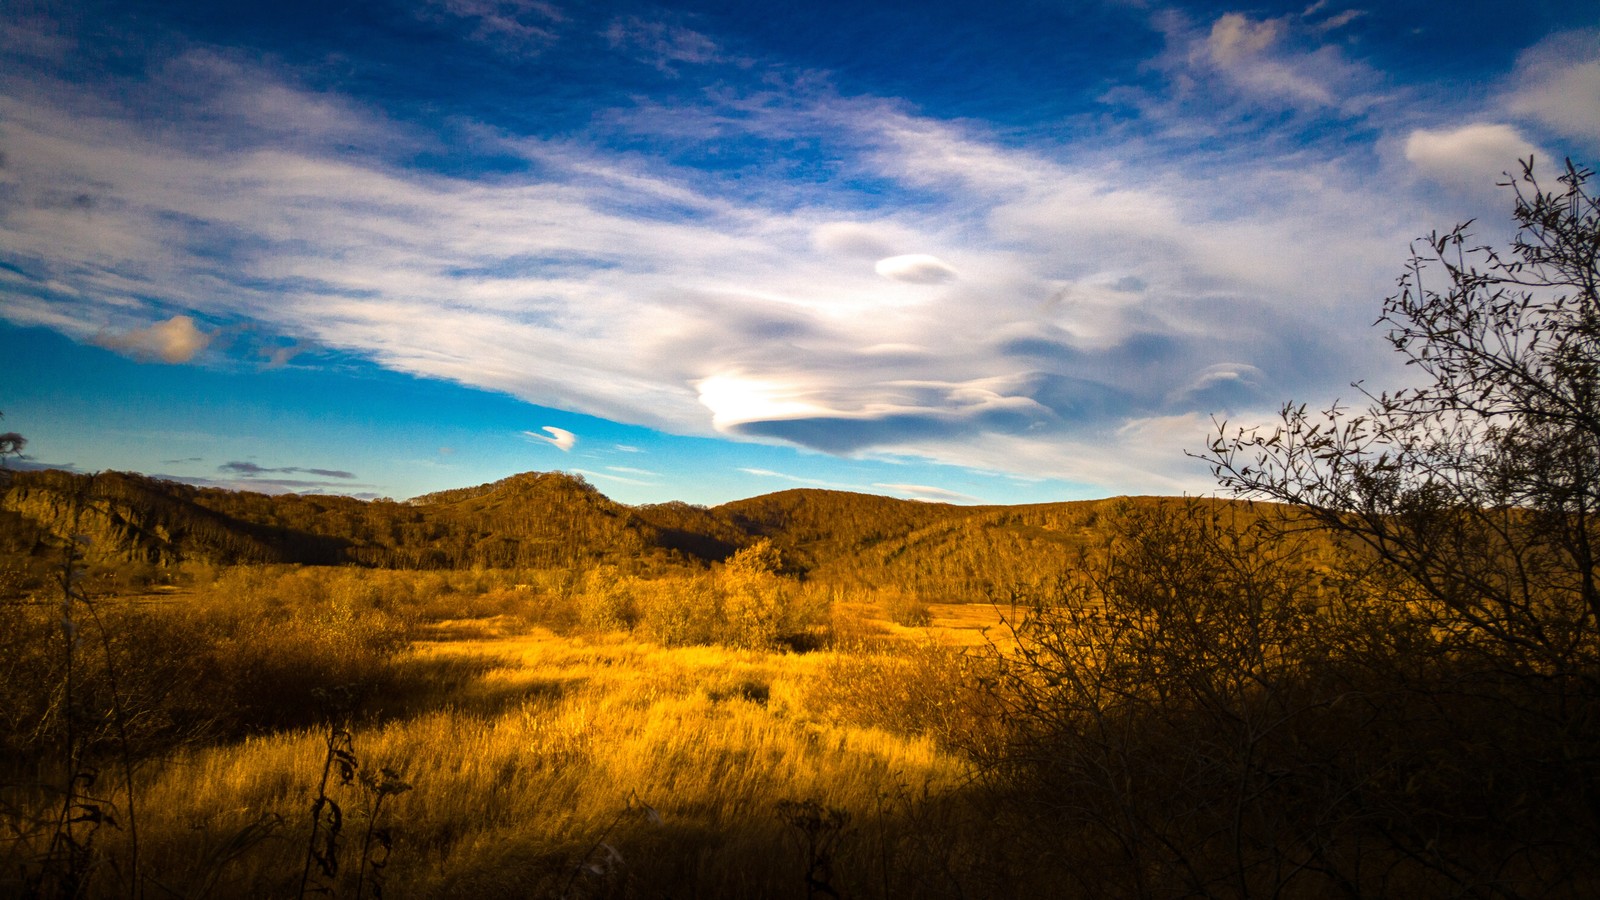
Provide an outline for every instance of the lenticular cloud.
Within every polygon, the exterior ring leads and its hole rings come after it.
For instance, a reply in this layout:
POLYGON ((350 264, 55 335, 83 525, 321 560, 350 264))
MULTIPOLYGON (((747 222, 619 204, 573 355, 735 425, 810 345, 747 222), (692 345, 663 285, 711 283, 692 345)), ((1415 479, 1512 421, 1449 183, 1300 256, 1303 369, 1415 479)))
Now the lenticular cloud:
POLYGON ((538 441, 548 443, 564 452, 569 452, 578 440, 572 432, 553 426, 543 426, 541 431, 548 432, 548 436, 531 431, 522 431, 523 436, 532 441, 538 441))
POLYGON ((874 267, 877 274, 883 277, 898 281, 919 284, 935 284, 953 280, 957 275, 956 270, 946 262, 934 256, 926 254, 910 254, 885 258, 878 261, 874 267))

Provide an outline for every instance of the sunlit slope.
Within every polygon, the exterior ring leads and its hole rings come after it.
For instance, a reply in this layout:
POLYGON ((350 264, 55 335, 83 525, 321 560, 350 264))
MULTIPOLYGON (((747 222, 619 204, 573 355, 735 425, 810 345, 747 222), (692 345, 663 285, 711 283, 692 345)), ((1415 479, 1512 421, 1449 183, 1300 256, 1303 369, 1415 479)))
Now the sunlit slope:
POLYGON ((0 521, 9 543, 37 555, 70 535, 86 535, 91 560, 168 564, 177 562, 343 564, 401 568, 566 567, 604 563, 666 565, 679 556, 656 528, 631 509, 608 499, 580 480, 566 475, 528 473, 479 487, 432 495, 407 503, 323 495, 274 495, 193 487, 125 473, 103 473, 94 477, 52 471, 14 473, 0 498, 0 509, 10 514, 0 521))
POLYGON ((567 567, 605 563, 617 564, 663 556, 657 529, 640 518, 632 509, 611 500, 580 479, 558 473, 523 473, 477 488, 427 495, 400 506, 418 526, 414 533, 395 534, 396 566, 433 568, 488 567, 567 567))
MULTIPOLYGON (((67 535, 86 535, 91 558, 111 562, 290 563, 420 569, 505 568, 587 568, 605 564, 642 575, 710 565, 761 539, 779 548, 787 574, 828 585, 905 588, 929 600, 968 601, 1000 598, 1014 586, 1051 580, 1104 542, 1107 513, 1117 504, 1176 504, 1177 498, 1127 498, 1013 506, 956 506, 826 490, 791 490, 706 508, 677 502, 634 507, 618 504, 578 477, 557 473, 524 473, 488 484, 431 494, 405 502, 322 495, 274 495, 200 488, 116 472, 89 477, 55 471, 14 473, 0 499, 0 548, 15 555, 49 556, 67 535), (89 498, 76 513, 79 495, 89 498)), ((1246 506, 1208 500, 1248 519, 1246 506)))
POLYGON ((897 540, 917 530, 943 521, 966 518, 974 508, 902 500, 874 495, 814 489, 794 489, 716 506, 713 512, 723 516, 752 538, 767 538, 779 547, 790 565, 810 573, 839 558, 856 555, 883 542, 897 540))
MULTIPOLYGON (((1128 497, 1012 506, 954 506, 835 491, 796 489, 726 504, 712 509, 753 537, 769 539, 782 550, 787 564, 809 580, 848 586, 904 588, 932 601, 968 602, 1003 599, 1009 589, 1052 581, 1067 568, 1077 566, 1104 545, 1111 512, 1118 507, 1180 506, 1193 501, 1171 497, 1128 497)), ((1201 499, 1202 509, 1214 509, 1242 527, 1267 508, 1228 500, 1201 499)))

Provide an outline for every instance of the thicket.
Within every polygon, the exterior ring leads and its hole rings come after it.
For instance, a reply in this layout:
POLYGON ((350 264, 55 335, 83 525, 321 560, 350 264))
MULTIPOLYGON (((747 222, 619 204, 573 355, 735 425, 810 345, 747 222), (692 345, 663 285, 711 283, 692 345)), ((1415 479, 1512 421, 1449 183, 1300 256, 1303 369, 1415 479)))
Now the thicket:
POLYGON ((1422 242, 1382 315, 1391 343, 1421 375, 1415 387, 1367 396, 1366 408, 1315 412, 1290 404, 1275 428, 1221 431, 1207 453, 1223 486, 1240 496, 1293 504, 1243 525, 1198 502, 1185 511, 1124 508, 1100 562, 1078 570, 1050 591, 1018 597, 1014 653, 998 654, 1008 740, 984 758, 996 789, 1015 793, 1037 827, 1024 830, 1041 850, 1062 859, 1077 895, 1103 897, 1581 897, 1600 892, 1600 606, 1595 571, 1600 491, 1600 206, 1586 188, 1590 174, 1569 164, 1558 191, 1542 190, 1529 162, 1513 185, 1519 233, 1509 254, 1473 245, 1466 225, 1422 242))

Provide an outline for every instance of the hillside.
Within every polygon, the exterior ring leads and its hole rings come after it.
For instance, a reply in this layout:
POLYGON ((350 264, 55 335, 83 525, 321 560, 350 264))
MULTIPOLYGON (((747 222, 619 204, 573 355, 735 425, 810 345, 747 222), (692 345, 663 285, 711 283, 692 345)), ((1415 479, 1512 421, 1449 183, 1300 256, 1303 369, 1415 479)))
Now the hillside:
MULTIPOLYGON (((973 600, 994 596, 1007 585, 1052 579, 1102 540, 1101 517, 1116 500, 966 507, 816 489, 789 490, 708 508, 678 502, 630 507, 611 500, 580 478, 560 473, 524 473, 483 485, 430 494, 404 502, 321 495, 272 495, 193 487, 120 472, 89 476, 49 471, 14 473, 0 496, 0 552, 37 561, 52 556, 66 535, 85 535, 91 561, 165 566, 186 561, 211 564, 288 563, 410 569, 617 567, 639 573, 708 566, 761 539, 773 542, 790 573, 817 582, 849 586, 901 586, 933 600, 973 600)), ((1138 503, 1178 502, 1161 498, 1139 498, 1138 503)))
POLYGON ((91 477, 55 471, 13 473, 0 497, 0 533, 12 554, 45 555, 69 535, 85 535, 84 551, 92 561, 144 563, 161 566, 187 561, 223 565, 246 563, 348 564, 395 568, 566 567, 598 563, 659 565, 693 561, 672 547, 673 541, 629 508, 609 500, 582 481, 565 475, 528 473, 480 487, 402 503, 322 495, 271 495, 195 487, 124 473, 104 473, 91 477))

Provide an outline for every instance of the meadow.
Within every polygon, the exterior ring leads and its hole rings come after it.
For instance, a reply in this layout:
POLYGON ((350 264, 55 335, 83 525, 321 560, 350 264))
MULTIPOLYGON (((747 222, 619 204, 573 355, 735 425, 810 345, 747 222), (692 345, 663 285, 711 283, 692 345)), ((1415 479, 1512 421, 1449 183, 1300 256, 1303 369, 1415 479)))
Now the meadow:
POLYGON ((12 578, 14 600, 0 606, 1 892, 26 897, 1287 897, 1582 897, 1600 885, 1590 851, 1597 831, 1595 721, 1585 673, 1476 632, 1360 552, 1232 505, 1126 502, 1105 514, 1106 537, 1066 575, 972 603, 929 603, 902 587, 844 587, 785 575, 781 553, 761 541, 706 569, 642 576, 616 568, 419 571, 283 565, 152 567, 64 566, 55 582, 12 578))
POLYGON ((651 581, 606 572, 492 571, 437 573, 284 566, 186 570, 155 590, 94 596, 85 636, 75 647, 73 697, 65 698, 59 601, 9 606, 6 694, 10 722, 0 881, 8 894, 51 896, 661 896, 964 895, 1006 852, 968 799, 973 769, 957 743, 982 716, 970 676, 998 611, 990 605, 926 607, 898 593, 817 591, 735 561, 715 574, 651 581), (314 828, 311 808, 320 796, 340 807, 336 836, 326 803, 314 828))
POLYGON ((709 511, 684 504, 623 508, 573 476, 534 473, 407 503, 204 491, 117 472, 87 477, 47 472, 15 474, 0 512, 0 765, 4 765, 0 888, 35 896, 451 896, 468 889, 491 896, 959 896, 1023 888, 993 805, 978 805, 976 748, 996 746, 991 652, 1000 613, 981 587, 994 572, 1057 571, 1064 534, 1080 541, 1098 508, 968 509, 828 492, 794 492, 709 511))

